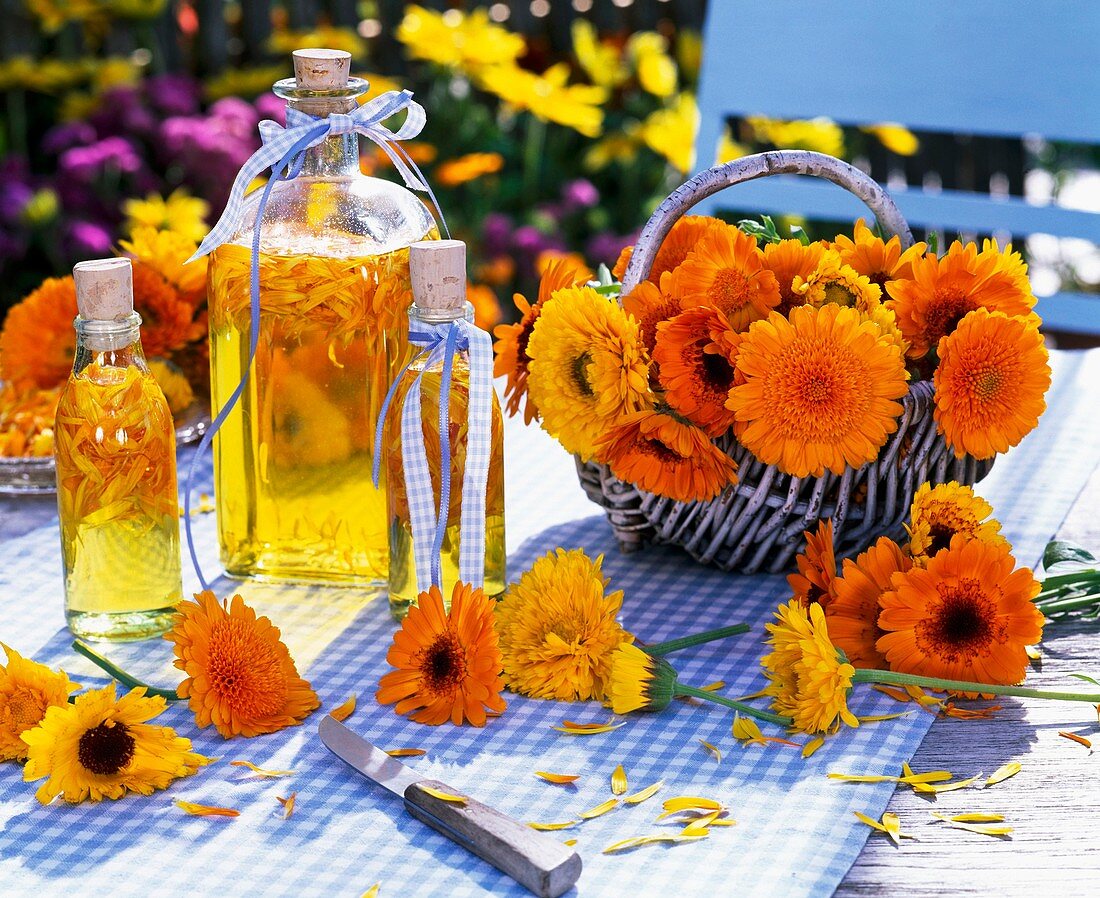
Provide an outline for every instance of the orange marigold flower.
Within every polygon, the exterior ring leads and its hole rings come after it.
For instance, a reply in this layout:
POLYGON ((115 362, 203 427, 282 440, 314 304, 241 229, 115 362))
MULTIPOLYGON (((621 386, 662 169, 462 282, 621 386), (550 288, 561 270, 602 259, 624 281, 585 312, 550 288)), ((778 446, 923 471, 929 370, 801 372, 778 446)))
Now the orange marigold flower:
POLYGON ((501 307, 495 291, 491 287, 467 282, 467 298, 474 308, 474 322, 477 327, 486 330, 490 330, 500 321, 502 313, 501 307))
POLYGON ((74 282, 71 276, 47 279, 34 291, 9 310, 0 333, 0 380, 8 381, 21 389, 33 387, 52 388, 66 381, 72 369, 76 340, 73 322, 78 312, 74 282))
POLYGON ((670 282, 670 292, 681 300, 684 307, 709 306, 721 310, 735 330, 743 331, 754 321, 765 317, 780 301, 780 290, 774 274, 764 266, 764 257, 755 239, 736 228, 728 226, 720 229, 714 228, 704 234, 688 257, 676 270, 670 282))
POLYGON ((1045 618, 1032 601, 1041 589, 1029 568, 1013 569, 1015 562, 1006 547, 956 536, 949 547, 931 559, 926 568, 915 567, 893 577, 891 590, 882 593, 879 625, 885 632, 876 645, 893 670, 940 678, 1005 685, 1023 681, 1028 665, 1026 647, 1040 642, 1045 618))
POLYGON ((411 712, 412 721, 438 726, 449 719, 456 726, 467 720, 476 727, 484 726, 487 718, 486 711, 503 712, 507 705, 500 695, 504 683, 499 675, 503 664, 493 620, 493 605, 481 589, 459 582, 453 589, 449 614, 445 611, 441 591, 435 584, 426 592, 421 593, 396 632, 386 660, 396 669, 382 676, 376 696, 380 704, 396 704, 396 712, 403 715, 411 712))
MULTIPOLYGON (((647 351, 652 353, 656 344, 658 324, 670 319, 682 311, 680 301, 668 293, 654 282, 646 280, 642 282, 628 294, 622 298, 622 304, 625 311, 638 321, 647 351)), ((666 273, 661 279, 662 286, 667 288, 669 277, 666 273)))
POLYGON ((550 264, 556 261, 560 261, 565 263, 576 272, 576 279, 575 283, 586 282, 595 278, 595 273, 589 268, 582 254, 574 252, 563 252, 559 250, 549 249, 540 252, 535 261, 535 270, 540 278, 544 276, 550 264))
POLYGON ((586 279, 586 269, 579 268, 572 259, 561 259, 550 263, 541 277, 537 301, 533 304, 520 294, 514 294, 513 300, 521 315, 521 320, 515 323, 498 325, 493 331, 496 338, 494 376, 508 376, 505 390, 506 408, 510 416, 515 415, 524 399, 524 421, 529 423, 539 417, 539 411, 527 393, 528 367, 527 345, 536 322, 544 305, 557 290, 573 286, 586 279))
POLYGON ((649 492, 683 502, 710 500, 717 496, 724 488, 737 482, 735 462, 711 442, 702 431, 665 412, 643 409, 624 416, 597 444, 597 457, 603 459, 616 477, 649 492))
MULTIPOLYGON (((731 227, 719 219, 707 216, 688 215, 680 218, 675 222, 656 255, 647 279, 655 284, 659 283, 663 274, 675 270, 695 248, 703 236, 714 230, 725 230, 731 227)), ((634 247, 630 246, 623 249, 612 271, 613 275, 621 281, 631 258, 634 247)))
POLYGON ((806 295, 794 291, 793 286, 796 276, 806 280, 817 268, 825 249, 824 245, 818 241, 805 246, 798 239, 788 239, 775 243, 769 243, 763 248, 765 266, 774 274, 779 287, 781 300, 776 310, 785 315, 789 314, 791 309, 806 304, 806 295))
POLYGON ((731 329, 722 313, 712 308, 702 307, 687 310, 667 321, 659 323, 653 358, 659 367, 659 380, 665 391, 665 401, 676 411, 701 428, 711 437, 719 436, 730 428, 736 416, 724 406, 735 380, 735 364, 740 335, 731 329))
POLYGON ((1051 383, 1051 371, 1043 338, 1032 318, 1011 317, 982 308, 966 315, 955 330, 940 341, 938 352, 940 360, 934 375, 935 397, 935 419, 948 444, 959 458, 967 453, 979 458, 988 458, 1015 445, 1035 427, 1046 406, 1044 396, 1051 383))
POLYGON ((861 217, 855 224, 853 239, 842 234, 836 236, 832 246, 839 254, 843 262, 881 288, 890 281, 900 279, 910 279, 912 275, 912 262, 924 254, 927 248, 926 243, 918 242, 903 252, 900 243, 900 238, 896 235, 885 241, 870 230, 861 217))
POLYGON ((937 346, 940 338, 951 333, 967 313, 982 307, 1012 316, 1029 316, 1036 301, 1026 279, 1026 267, 1017 253, 1013 253, 1009 245, 1002 254, 993 242, 981 254, 973 244, 964 245, 956 240, 941 259, 930 253, 912 260, 912 279, 888 281, 886 289, 903 335, 911 344, 909 355, 918 359, 937 346))
POLYGON ((910 534, 908 553, 916 564, 923 565, 938 552, 949 547, 952 539, 960 533, 967 539, 978 539, 990 543, 1002 543, 1010 551, 1007 541, 999 532, 1000 522, 989 518, 993 510, 988 502, 975 494, 971 487, 952 481, 934 486, 926 482, 917 489, 910 511, 910 523, 907 527, 910 534))
POLYGON ((789 321, 775 312, 767 320, 754 323, 740 343, 736 366, 747 381, 732 388, 728 404, 744 429, 739 435, 742 444, 761 460, 797 477, 820 476, 827 470, 840 474, 846 466, 858 467, 874 459, 896 426, 902 407, 896 400, 906 393, 907 374, 900 350, 873 322, 862 321, 858 310, 830 304, 819 308, 804 306, 792 310, 789 321))
POLYGON ((82 687, 70 681, 64 670, 55 671, 44 665, 22 656, 14 649, 0 642, 6 656, 6 664, 0 664, 0 760, 25 760, 27 756, 27 744, 19 737, 41 723, 49 708, 53 706, 63 707, 68 703, 69 695, 82 687))
POLYGON ((805 550, 796 557, 798 572, 788 575, 787 580, 793 594, 793 600, 804 606, 816 603, 827 609, 835 596, 833 586, 837 571, 834 544, 833 522, 831 518, 820 520, 816 534, 808 530, 804 532, 806 543, 805 550))
POLYGON ((142 316, 141 343, 147 357, 165 357, 194 340, 201 338, 206 330, 195 319, 195 308, 161 275, 140 261, 133 261, 134 308, 142 316))
POLYGON ((897 572, 906 572, 914 565, 895 542, 887 537, 881 537, 878 541, 854 560, 844 559, 842 574, 832 582, 833 597, 825 609, 830 634, 838 648, 842 649, 856 668, 886 668, 886 660, 875 644, 884 633, 878 626, 881 594, 891 588, 891 578, 897 572))
POLYGON ((252 736, 274 732, 288 726, 300 724, 321 703, 308 682, 300 677, 278 630, 266 616, 261 617, 236 594, 228 603, 219 601, 209 589, 178 605, 175 626, 163 637, 173 643, 176 667, 188 674, 176 690, 181 698, 188 698, 198 726, 203 729, 212 723, 226 740, 237 735, 252 736))
POLYGON ((475 152, 440 163, 435 172, 435 181, 446 187, 454 187, 476 179, 485 175, 499 172, 503 168, 504 160, 500 153, 493 152, 475 152))

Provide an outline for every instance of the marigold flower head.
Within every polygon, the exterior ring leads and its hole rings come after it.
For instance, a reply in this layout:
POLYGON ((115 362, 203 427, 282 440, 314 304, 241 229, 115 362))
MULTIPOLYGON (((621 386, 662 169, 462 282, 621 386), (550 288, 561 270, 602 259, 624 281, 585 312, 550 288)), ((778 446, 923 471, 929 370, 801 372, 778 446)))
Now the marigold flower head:
POLYGON ((467 299, 473 307, 475 325, 484 330, 491 330, 499 323, 502 313, 501 307, 495 291, 489 286, 467 282, 467 299))
MULTIPOLYGON (((648 352, 652 355, 656 342, 658 325, 682 312, 680 301, 666 292, 650 280, 640 282, 628 295, 622 297, 622 306, 626 312, 639 322, 642 338, 648 352)), ((668 277, 667 272, 660 281, 663 285, 668 287, 668 277)))
POLYGON ((734 330, 743 331, 754 321, 765 318, 780 301, 780 290, 774 274, 764 266, 764 257, 755 239, 736 228, 713 229, 704 234, 688 257, 675 271, 670 282, 670 292, 681 300, 683 307, 710 306, 722 312, 734 330))
POLYGON ((71 276, 61 278, 48 278, 35 290, 9 310, 0 331, 0 378, 23 390, 32 387, 52 388, 64 383, 72 369, 76 343, 73 322, 78 312, 74 282, 71 276))
POLYGON ((902 407, 896 400, 906 393, 908 376, 899 348, 883 336, 877 324, 862 320, 859 311, 830 304, 817 308, 806 306, 792 309, 789 321, 775 312, 767 320, 754 323, 740 344, 736 365, 746 382, 733 387, 728 402, 743 429, 738 439, 759 459, 795 476, 821 476, 827 470, 840 474, 847 465, 856 468, 874 459, 896 426, 902 407))
POLYGON ((568 84, 570 64, 563 62, 552 66, 540 75, 511 63, 491 66, 480 70, 476 75, 479 86, 492 93, 517 110, 528 111, 537 118, 571 128, 589 138, 597 137, 602 132, 604 113, 601 107, 609 95, 605 89, 596 85, 568 84))
POLYGON ((949 547, 954 536, 961 534, 967 539, 977 539, 993 544, 1003 544, 1010 550, 1004 537, 999 533, 1000 523, 990 518, 993 508, 987 501, 976 495, 971 487, 952 481, 934 486, 928 483, 921 484, 915 495, 910 512, 908 553, 916 564, 923 565, 938 552, 949 547))
POLYGON ((159 231, 174 231, 190 241, 202 241, 207 231, 206 218, 209 212, 209 205, 204 199, 191 196, 185 188, 177 188, 166 199, 155 193, 148 194, 144 199, 132 198, 122 202, 122 210, 126 218, 123 231, 130 233, 139 228, 152 228, 159 231))
POLYGON ((240 735, 248 737, 272 732, 300 723, 321 704, 308 682, 300 677, 278 630, 266 616, 261 617, 236 594, 227 602, 219 602, 209 589, 178 605, 175 626, 163 637, 173 643, 175 666, 187 675, 177 688, 178 696, 188 699, 197 724, 201 729, 213 724, 225 739, 240 735))
POLYGON ((601 573, 602 555, 591 561, 582 550, 567 551, 560 548, 541 557, 510 587, 495 607, 495 624, 503 660, 503 680, 513 691, 533 697, 572 701, 603 699, 607 693, 612 650, 634 639, 616 620, 622 605, 623 591, 607 592, 608 579, 601 573))
POLYGON ((493 624, 493 607, 481 588, 458 582, 453 589, 450 612, 445 611, 441 590, 435 584, 426 592, 421 593, 396 632, 385 660, 396 669, 381 677, 376 697, 380 704, 395 704, 397 714, 410 714, 413 721, 438 726, 448 720, 458 727, 468 720, 474 726, 483 727, 487 719, 486 709, 502 713, 507 706, 499 694, 504 684, 499 675, 502 665, 502 658, 493 624))
POLYGON ((893 670, 925 676, 1003 685, 1022 682, 1028 666, 1026 647, 1040 642, 1045 618, 1032 601, 1041 589, 1029 568, 1013 569, 1016 563, 1004 543, 993 544, 956 535, 948 548, 934 555, 924 568, 916 567, 893 576, 891 589, 881 594, 879 624, 884 633, 876 644, 893 670))
POLYGON ((195 307, 181 296, 177 290, 157 272, 140 261, 134 261, 133 269, 134 308, 142 317, 141 341, 144 352, 150 357, 165 357, 203 336, 206 327, 200 322, 195 320, 195 307))
POLYGON ((188 262, 197 249, 197 242, 186 234, 170 230, 159 230, 149 227, 137 227, 132 232, 129 239, 120 241, 120 247, 137 262, 157 273, 180 294, 180 298, 196 307, 205 299, 208 256, 188 262))
POLYGON ((638 129, 638 135, 653 152, 664 158, 678 173, 685 174, 693 168, 695 157, 694 136, 699 130, 700 113, 694 95, 686 91, 681 93, 666 106, 656 109, 645 118, 638 129))
POLYGON ((79 685, 71 682, 64 671, 55 671, 44 665, 23 657, 13 648, 0 643, 7 655, 6 665, 0 665, 0 760, 24 760, 27 756, 27 746, 20 736, 40 724, 49 707, 66 705, 69 695, 79 689, 79 685))
POLYGON ((447 187, 454 187, 477 179, 485 175, 497 173, 503 168, 504 158, 497 152, 475 152, 440 163, 435 172, 435 180, 440 184, 447 187))
POLYGON ((23 780, 30 782, 46 778, 35 794, 39 802, 47 804, 60 794, 66 802, 78 803, 86 799, 96 802, 104 798, 117 799, 132 791, 146 796, 169 785, 175 779, 190 775, 212 760, 191 751, 191 740, 178 736, 173 729, 147 723, 165 710, 167 704, 162 697, 145 697, 145 687, 138 687, 117 699, 114 683, 103 688, 89 691, 77 696, 74 702, 49 707, 41 724, 21 735, 28 748, 23 780))
POLYGON ((1033 319, 1009 316, 982 308, 967 314, 952 333, 942 339, 938 350, 940 361, 934 375, 935 397, 935 420, 947 443, 958 457, 968 454, 983 459, 1008 450, 1037 426, 1039 416, 1046 410, 1045 394, 1051 384, 1051 372, 1044 340, 1033 319))
POLYGON ((875 645, 884 632, 878 626, 881 594, 890 589, 894 573, 908 571, 914 564, 895 542, 887 537, 882 537, 854 560, 845 558, 841 575, 832 582, 833 597, 825 609, 830 635, 836 646, 844 652, 852 664, 858 668, 886 668, 886 661, 875 645))
POLYGON ((485 66, 513 63, 526 49, 522 35, 515 34, 490 21, 487 9, 477 9, 467 14, 454 9, 441 13, 413 4, 406 7, 404 18, 397 29, 396 36, 413 57, 423 59, 466 72, 476 71, 485 66))
POLYGON ((786 239, 775 243, 769 243, 763 248, 764 264, 775 276, 780 291, 781 301, 775 309, 786 316, 791 309, 806 303, 805 293, 795 291, 794 284, 796 278, 804 280, 810 277, 818 267, 826 248, 818 241, 804 246, 798 239, 786 239))
POLYGON ((622 644, 611 654, 611 668, 608 695, 612 710, 616 714, 624 714, 636 711, 660 711, 668 707, 674 695, 677 682, 677 673, 663 657, 650 655, 632 644, 622 644))
POLYGON ((817 267, 806 279, 796 274, 792 287, 793 292, 803 296, 807 305, 820 306, 829 303, 855 308, 864 313, 869 313, 879 305, 882 295, 880 287, 843 262, 839 254, 832 250, 825 250, 817 267))
POLYGON ((672 408, 713 437, 724 434, 734 422, 735 416, 725 405, 730 390, 735 383, 737 347, 741 336, 732 329, 722 313, 710 307, 690 308, 666 321, 658 323, 653 359, 658 368, 659 381, 665 392, 665 400, 672 408))
POLYGON ((769 681, 766 693, 771 696, 774 710, 793 719, 792 729, 810 734, 836 732, 841 723, 854 727, 858 726, 858 720, 847 707, 847 698, 856 669, 841 657, 830 639, 824 611, 819 604, 804 607, 793 601, 779 606, 775 614, 776 622, 765 624, 770 636, 767 641, 773 650, 761 660, 765 674, 769 681))
MULTIPOLYGON (((715 217, 692 215, 686 215, 676 220, 657 252, 647 280, 655 284, 660 284, 663 275, 676 269, 695 248, 704 235, 714 230, 724 230, 730 226, 715 217)), ((613 269, 614 276, 621 280, 632 257, 634 246, 624 248, 613 269)))
POLYGON ((805 550, 796 556, 797 572, 787 576, 788 583, 793 593, 793 600, 803 605, 818 603, 827 609, 834 597, 833 584, 837 572, 832 518, 820 520, 816 533, 806 530, 804 534, 806 542, 805 550))
POLYGON ((900 238, 896 235, 885 241, 868 228, 861 217, 855 224, 853 238, 840 233, 832 243, 842 262, 881 288, 890 281, 900 279, 910 279, 912 275, 912 262, 923 255, 927 248, 925 243, 919 242, 905 250, 901 250, 900 238))
POLYGON ((557 291, 542 307, 526 349, 530 359, 528 389, 542 417, 542 426, 568 450, 586 460, 595 455, 597 438, 623 415, 644 405, 649 400, 648 359, 637 322, 628 316, 619 305, 587 287, 573 287, 557 291))
POLYGON ((666 412, 649 409, 643 409, 623 416, 598 442, 596 448, 597 457, 607 464, 616 477, 646 491, 682 502, 705 501, 715 498, 725 488, 737 482, 737 466, 733 459, 711 442, 703 431, 666 412))

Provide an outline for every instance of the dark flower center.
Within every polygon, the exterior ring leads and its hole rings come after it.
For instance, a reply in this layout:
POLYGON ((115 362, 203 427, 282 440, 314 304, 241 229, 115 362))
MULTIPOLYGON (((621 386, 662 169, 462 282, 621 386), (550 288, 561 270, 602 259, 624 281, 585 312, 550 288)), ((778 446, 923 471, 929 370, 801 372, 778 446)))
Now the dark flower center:
POLYGON ((925 313, 927 337, 934 348, 940 338, 953 332, 964 316, 977 307, 971 298, 959 289, 948 289, 939 291, 925 313))
POLYGON ((955 583, 941 582, 937 587, 941 601, 932 607, 928 618, 917 627, 918 641, 925 643, 931 654, 951 663, 986 655, 992 643, 1003 642, 1006 636, 1006 626, 998 620, 996 604, 977 579, 962 577, 955 583))
POLYGON ((941 550, 949 547, 951 539, 955 535, 956 531, 944 524, 940 523, 933 523, 930 527, 930 540, 927 554, 932 557, 941 550))
POLYGON ((463 652, 457 639, 450 631, 438 635, 432 645, 427 649, 421 665, 421 671, 427 682, 430 689, 435 692, 453 692, 459 686, 466 675, 466 666, 463 652))
POLYGON ((703 352, 702 361, 703 376, 706 383, 720 390, 725 391, 732 385, 734 377, 734 370, 726 358, 716 353, 703 352))
POLYGON ((572 366, 572 374, 574 381, 582 395, 587 396, 593 396, 594 393, 587 377, 587 366, 592 361, 590 353, 585 352, 573 359, 572 366))
POLYGON ((114 721, 105 721, 83 733, 78 742, 78 759, 80 764, 91 773, 99 775, 112 775, 117 773, 128 765, 134 757, 136 741, 125 725, 114 721))

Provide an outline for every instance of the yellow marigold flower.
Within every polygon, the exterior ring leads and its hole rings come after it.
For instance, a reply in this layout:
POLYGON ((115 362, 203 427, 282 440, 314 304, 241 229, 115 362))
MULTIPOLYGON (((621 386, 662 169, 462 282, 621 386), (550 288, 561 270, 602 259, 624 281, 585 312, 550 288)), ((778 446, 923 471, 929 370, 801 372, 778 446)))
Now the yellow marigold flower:
POLYGON ((87 21, 102 15, 101 4, 96 0, 25 0, 27 10, 37 18, 47 33, 54 33, 68 23, 87 21))
POLYGON ((503 168, 504 160, 502 155, 494 152, 486 153, 477 152, 469 154, 440 163, 435 172, 435 178, 438 183, 447 187, 453 187, 476 179, 484 175, 498 172, 503 168))
POLYGON ((795 602, 779 605, 775 616, 778 622, 766 624, 772 651, 761 660, 769 683, 766 693, 772 697, 773 708, 779 713, 793 717, 793 729, 810 734, 835 732, 842 723, 855 728, 860 723, 847 707, 847 700, 855 670, 852 665, 842 660, 830 639, 823 609, 817 604, 804 607, 795 602))
POLYGON ((455 9, 439 13, 414 4, 407 7, 404 17, 397 30, 397 39, 405 45, 412 57, 426 60, 466 72, 475 72, 483 67, 512 64, 526 49, 523 37, 491 22, 486 9, 477 9, 467 14, 455 9))
POLYGON ((908 550, 914 562, 923 566, 932 557, 940 551, 949 547, 954 536, 962 534, 967 540, 975 539, 992 544, 1002 545, 1010 549, 1000 530, 1000 523, 991 517, 993 510, 988 502, 975 494, 971 487, 953 481, 935 486, 924 482, 917 490, 911 508, 909 530, 911 539, 908 550))
POLYGON ((830 303, 847 307, 854 307, 865 313, 871 312, 880 303, 882 292, 879 286, 844 263, 839 254, 830 249, 823 253, 816 270, 806 278, 796 275, 792 285, 792 291, 803 296, 806 304, 817 307, 830 303))
POLYGON ((609 580, 601 574, 602 555, 591 561, 583 551, 558 549, 539 558, 507 591, 495 608, 495 626, 499 636, 505 684, 515 692, 533 697, 572 701, 602 699, 606 696, 613 649, 634 639, 615 619, 622 609, 623 591, 607 592, 609 580))
POLYGON ((754 323, 741 342, 736 365, 747 381, 732 388, 728 402, 737 415, 741 442, 761 460, 797 477, 821 476, 826 469, 840 475, 846 466, 857 468, 874 459, 896 427, 902 408, 898 400, 906 393, 908 375, 899 348, 872 322, 862 321, 859 311, 830 304, 817 308, 806 306, 792 309, 789 321, 774 311, 768 319, 754 323))
POLYGON ((701 34, 696 30, 684 28, 678 28, 676 35, 676 42, 675 51, 680 70, 687 82, 694 83, 698 76, 701 66, 703 43, 701 34))
POLYGON ((28 759, 23 773, 25 782, 47 779, 37 790, 36 799, 46 805, 59 795, 67 802, 78 803, 87 799, 96 802, 104 798, 117 799, 131 791, 144 795, 166 788, 175 779, 191 775, 212 760, 191 751, 191 740, 178 736, 172 728, 148 724, 167 708, 163 697, 145 697, 145 687, 136 688, 117 699, 114 683, 79 695, 73 704, 51 705, 40 725, 21 736, 28 747, 28 759))
POLYGON ((173 230, 160 230, 146 226, 138 226, 132 232, 129 239, 120 241, 120 246, 126 253, 158 274, 169 284, 195 304, 205 295, 206 283, 207 256, 187 264, 187 261, 197 248, 197 240, 183 233, 173 230))
POLYGON ((745 119, 758 139, 782 149, 802 149, 815 151, 843 158, 845 148, 843 130, 836 123, 827 118, 821 117, 810 120, 792 120, 788 121, 772 119, 760 116, 752 116, 745 119))
POLYGON ((629 78, 629 70, 623 61, 623 55, 619 47, 611 41, 600 41, 596 27, 588 20, 581 18, 575 18, 571 27, 574 54, 585 73, 594 84, 609 89, 616 88, 629 78))
POLYGON ((1013 317, 981 308, 967 314, 953 331, 940 341, 938 351, 940 362, 935 371, 935 420, 947 443, 958 457, 968 453, 982 459, 1007 451, 1037 426, 1039 416, 1046 410, 1045 395, 1052 381, 1047 350, 1034 318, 1013 317))
MULTIPOLYGON (((203 89, 205 98, 212 102, 229 96, 255 97, 270 90, 272 83, 288 76, 288 66, 284 63, 255 67, 228 68, 218 75, 204 80, 203 89)), ((326 43, 319 46, 328 46, 326 43)))
POLYGON ((619 646, 611 655, 608 697, 614 714, 624 714, 636 711, 661 711, 669 705, 675 693, 677 674, 670 664, 661 657, 651 655, 631 644, 626 643, 619 646))
POLYGON ((607 92, 603 87, 588 85, 568 85, 569 67, 567 63, 558 63, 539 75, 512 64, 491 66, 478 74, 479 85, 496 95, 517 110, 528 111, 540 119, 569 127, 588 137, 597 137, 601 133, 604 115, 601 105, 607 100, 607 92))
POLYGON ((577 252, 565 252, 553 249, 547 249, 540 252, 535 261, 535 272, 542 278, 552 263, 557 262, 563 262, 576 272, 576 282, 585 282, 595 279, 595 274, 587 264, 583 255, 577 252))
POLYGON ((641 139, 652 151, 665 158, 678 172, 686 173, 693 167, 695 158, 694 143, 699 124, 699 112, 694 96, 686 91, 677 96, 669 107, 655 111, 644 119, 638 132, 641 139))
POLYGON ((596 440, 625 413, 641 408, 648 398, 648 361, 638 324, 616 304, 588 287, 572 287, 557 291, 543 306, 528 343, 529 371, 528 385, 531 398, 542 415, 542 426, 568 450, 587 460, 596 453, 596 440))
POLYGON ((668 44, 663 36, 655 32, 638 32, 631 37, 627 45, 627 52, 634 63, 640 85, 649 93, 663 99, 671 97, 676 91, 678 73, 676 63, 668 54, 668 44))
POLYGON ((310 30, 299 30, 281 29, 274 31, 268 41, 268 50, 277 55, 286 55, 301 47, 323 47, 348 52, 356 59, 366 54, 366 43, 354 28, 322 25, 310 30))
POLYGON ((154 378, 164 394, 173 415, 178 415, 187 409, 193 404, 195 397, 194 392, 186 377, 177 366, 162 359, 154 359, 149 361, 148 366, 154 378))
POLYGON ((44 665, 23 657, 15 650, 1 642, 7 657, 6 665, 0 665, 0 760, 22 760, 27 758, 27 744, 20 738, 22 734, 39 725, 51 706, 63 707, 67 704, 69 695, 80 688, 78 684, 71 682, 64 671, 55 671, 44 665))
POLYGON ((841 233, 835 237, 832 247, 839 255, 843 263, 851 267, 859 274, 867 277, 882 289, 888 281, 912 278, 912 263, 923 255, 927 248, 926 243, 918 242, 903 252, 900 243, 900 238, 896 235, 885 241, 868 228, 861 217, 854 225, 853 239, 841 233))
POLYGON ((203 729, 213 723, 224 739, 239 735, 251 737, 299 724, 321 703, 308 682, 300 677, 278 630, 266 616, 260 617, 236 594, 229 603, 220 603, 209 589, 178 605, 176 623, 164 638, 173 643, 176 667, 188 674, 176 690, 180 698, 188 698, 198 726, 203 729))
POLYGON ((191 241, 200 242, 207 232, 206 217, 209 211, 208 203, 203 199, 191 196, 185 188, 178 188, 165 198, 153 193, 147 195, 145 199, 129 199, 123 202, 122 210, 126 218, 124 229, 127 234, 131 234, 138 228, 149 228, 176 232, 191 241))
POLYGON ((608 135, 587 150, 583 160, 584 165, 587 169, 597 171, 606 167, 614 162, 630 165, 636 157, 639 149, 642 144, 636 128, 608 135))
POLYGON ((908 129, 903 125, 890 122, 861 127, 861 130, 877 138, 881 144, 893 153, 904 156, 912 156, 920 149, 920 140, 908 129))

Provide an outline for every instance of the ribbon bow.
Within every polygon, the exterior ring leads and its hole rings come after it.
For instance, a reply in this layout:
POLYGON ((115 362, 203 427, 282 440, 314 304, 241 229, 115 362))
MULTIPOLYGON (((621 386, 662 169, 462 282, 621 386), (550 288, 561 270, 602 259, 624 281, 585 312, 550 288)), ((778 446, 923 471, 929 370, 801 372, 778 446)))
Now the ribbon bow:
POLYGON ((393 397, 407 370, 420 360, 425 360, 405 395, 401 416, 402 459, 413 539, 418 591, 425 591, 431 583, 442 588, 441 551, 450 511, 451 475, 451 454, 449 409, 455 351, 468 351, 469 363, 466 454, 462 480, 459 562, 459 580, 481 586, 484 578, 486 496, 491 449, 492 403, 492 348, 489 333, 462 319, 437 325, 420 323, 408 333, 411 344, 423 347, 392 385, 381 408, 376 428, 373 477, 376 488, 379 482, 384 424, 393 397), (441 366, 439 402, 440 488, 437 514, 424 437, 422 418, 421 385, 424 372, 435 366, 441 366))

